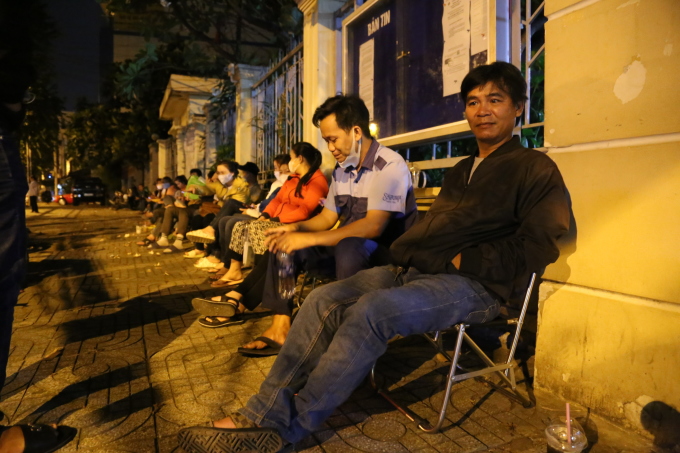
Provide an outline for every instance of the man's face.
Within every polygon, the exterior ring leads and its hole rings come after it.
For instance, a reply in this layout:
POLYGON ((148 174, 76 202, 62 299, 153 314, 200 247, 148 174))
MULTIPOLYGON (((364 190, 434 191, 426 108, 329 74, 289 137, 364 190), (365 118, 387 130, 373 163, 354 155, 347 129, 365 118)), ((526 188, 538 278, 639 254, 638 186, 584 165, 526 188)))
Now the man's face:
POLYGON ((490 144, 500 143, 511 138, 516 118, 521 116, 523 109, 523 105, 518 106, 513 103, 508 93, 500 89, 492 82, 485 85, 476 87, 469 92, 466 103, 465 114, 472 131, 478 141, 490 144))
POLYGON ((320 121, 319 126, 323 138, 326 142, 329 150, 337 161, 341 163, 345 160, 350 153, 352 146, 352 141, 360 138, 360 129, 357 125, 348 133, 339 127, 337 123, 335 114, 331 114, 320 121))
POLYGON ((182 181, 176 180, 174 182, 177 187, 181 190, 184 190, 186 187, 186 185, 181 182, 182 181))

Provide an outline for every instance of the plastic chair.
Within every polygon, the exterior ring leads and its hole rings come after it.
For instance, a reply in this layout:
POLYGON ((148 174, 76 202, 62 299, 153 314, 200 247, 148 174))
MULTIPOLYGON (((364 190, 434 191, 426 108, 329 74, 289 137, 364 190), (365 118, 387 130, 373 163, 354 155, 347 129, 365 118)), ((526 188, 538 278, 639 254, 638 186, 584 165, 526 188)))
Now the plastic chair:
POLYGON ((424 432, 432 434, 436 433, 440 430, 445 418, 453 384, 467 379, 480 377, 487 374, 496 373, 502 378, 503 382, 509 386, 510 390, 492 383, 486 379, 485 382, 491 385, 505 395, 520 402, 525 407, 530 407, 534 404, 517 390, 513 365, 513 361, 531 295, 534 287, 537 274, 532 273, 519 316, 515 318, 505 319, 497 319, 483 324, 472 324, 460 323, 455 325, 453 329, 457 330, 457 338, 453 358, 444 350, 442 340, 442 331, 424 334, 425 338, 451 363, 444 397, 437 422, 433 425, 407 408, 401 406, 391 398, 388 392, 377 385, 375 377, 376 362, 370 373, 370 383, 375 390, 410 420, 417 423, 418 427, 424 432), (514 337, 507 361, 499 364, 493 362, 469 336, 466 332, 469 327, 484 326, 503 326, 506 325, 515 325, 514 337), (481 359, 488 366, 476 371, 470 371, 459 365, 459 358, 464 341, 481 359), (458 370, 464 371, 458 375, 458 370))

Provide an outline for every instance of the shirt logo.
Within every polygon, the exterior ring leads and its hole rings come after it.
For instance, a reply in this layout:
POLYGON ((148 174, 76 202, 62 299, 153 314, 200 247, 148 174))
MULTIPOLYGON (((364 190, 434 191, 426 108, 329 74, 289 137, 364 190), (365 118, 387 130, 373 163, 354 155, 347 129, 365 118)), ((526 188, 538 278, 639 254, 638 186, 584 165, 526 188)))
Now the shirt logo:
POLYGON ((397 203, 401 202, 402 196, 400 195, 392 195, 384 192, 383 201, 390 203, 397 203))

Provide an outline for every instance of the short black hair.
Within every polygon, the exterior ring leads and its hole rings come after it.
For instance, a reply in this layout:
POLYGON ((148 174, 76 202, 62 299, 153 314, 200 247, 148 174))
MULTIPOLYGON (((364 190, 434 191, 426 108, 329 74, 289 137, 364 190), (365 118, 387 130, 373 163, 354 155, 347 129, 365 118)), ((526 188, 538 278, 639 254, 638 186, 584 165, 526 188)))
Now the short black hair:
POLYGON ((180 183, 184 185, 187 185, 188 181, 185 175, 179 175, 173 180, 180 183))
POLYGON ((230 160, 225 160, 217 163, 215 167, 216 168, 221 165, 227 167, 229 172, 238 175, 238 163, 235 162, 230 160))
POLYGON ((273 158, 273 161, 277 163, 280 166, 289 164, 290 160, 290 155, 288 154, 279 154, 273 158))
POLYGON ((327 99, 323 104, 316 109, 312 119, 314 126, 319 127, 320 122, 331 114, 335 114, 337 125, 347 133, 355 126, 358 126, 366 137, 372 138, 369 128, 369 112, 363 100, 357 96, 351 95, 337 95, 327 99))
POLYGON ((190 170, 190 175, 195 174, 196 174, 196 176, 200 177, 202 176, 202 172, 201 170, 197 168, 194 168, 190 170))
POLYGON ((499 88, 508 93, 512 101, 516 105, 523 105, 527 98, 527 84, 522 74, 518 68, 507 62, 498 61, 490 64, 478 66, 470 71, 463 80, 461 86, 461 96, 464 103, 466 103, 469 93, 475 88, 486 85, 488 83, 493 83, 499 88))
POLYGON ((214 176, 215 172, 215 170, 210 170, 208 173, 208 178, 210 179, 214 176))
POLYGON ((166 176, 162 178, 162 182, 164 183, 173 184, 173 180, 168 176, 166 176))

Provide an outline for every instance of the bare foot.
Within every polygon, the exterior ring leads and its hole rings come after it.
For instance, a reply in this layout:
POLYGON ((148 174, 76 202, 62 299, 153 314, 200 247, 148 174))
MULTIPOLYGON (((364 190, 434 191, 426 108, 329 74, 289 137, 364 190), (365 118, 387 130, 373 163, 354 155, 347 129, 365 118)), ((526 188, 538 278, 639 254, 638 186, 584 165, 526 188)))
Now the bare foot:
MULTIPOLYGON (((266 331, 261 334, 261 336, 268 338, 280 344, 284 343, 290 329, 291 320, 289 315, 273 315, 272 324, 266 331)), ((263 349, 269 346, 260 340, 248 343, 243 346, 244 349, 263 349)))
POLYGON ((12 427, 5 431, 4 431, 0 437, 0 453, 23 453, 25 448, 25 444, 22 430, 18 427, 12 427))
POLYGON ((226 282, 227 281, 239 281, 243 280, 244 276, 243 275, 240 271, 238 272, 233 272, 230 270, 219 279, 226 282))
POLYGON ((232 429, 236 428, 231 418, 230 417, 226 417, 226 418, 219 420, 213 422, 213 426, 217 428, 228 428, 232 429))
POLYGON ((207 257, 208 261, 212 262, 213 263, 220 263, 220 260, 216 257, 211 255, 207 257))

